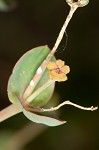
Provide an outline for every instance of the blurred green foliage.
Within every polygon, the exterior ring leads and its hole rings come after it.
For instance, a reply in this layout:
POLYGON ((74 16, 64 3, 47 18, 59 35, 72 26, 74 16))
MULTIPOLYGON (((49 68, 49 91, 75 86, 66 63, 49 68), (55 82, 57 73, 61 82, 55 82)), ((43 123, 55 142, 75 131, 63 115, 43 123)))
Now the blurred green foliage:
POLYGON ((17 1, 15 0, 0 0, 0 11, 7 12, 8 12, 14 9, 17 5, 17 1))

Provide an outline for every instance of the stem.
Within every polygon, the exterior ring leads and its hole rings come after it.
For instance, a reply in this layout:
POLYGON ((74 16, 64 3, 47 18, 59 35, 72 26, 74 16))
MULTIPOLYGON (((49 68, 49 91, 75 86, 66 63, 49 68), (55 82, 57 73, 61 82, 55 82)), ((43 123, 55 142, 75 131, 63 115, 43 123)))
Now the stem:
MULTIPOLYGON (((42 73, 38 75, 39 74, 35 74, 35 77, 34 75, 33 79, 35 82, 34 87, 33 85, 32 89, 30 83, 29 85, 25 91, 23 95, 23 99, 29 98, 25 101, 28 103, 29 103, 41 92, 55 81, 48 80, 50 81, 47 82, 41 87, 37 90, 31 95, 31 94, 33 91, 38 82, 43 74, 46 68, 46 66, 56 51, 62 39, 66 29, 68 25, 68 24, 77 8, 77 6, 76 5, 72 5, 74 6, 70 7, 70 11, 68 16, 67 17, 65 22, 59 34, 54 46, 52 50, 45 60, 44 62, 43 60, 43 62, 40 67, 41 67, 42 71, 42 73)), ((22 111, 22 107, 21 106, 12 104, 12 105, 9 106, 1 111, 0 112, 0 122, 1 122, 10 117, 21 112, 22 111)))
POLYGON ((11 104, 11 105, 0 111, 0 122, 1 122, 19 113, 22 112, 22 106, 20 105, 15 104, 11 104))
POLYGON ((59 108, 65 105, 71 105, 77 108, 84 110, 88 110, 93 111, 98 109, 98 107, 92 107, 94 106, 88 107, 84 107, 76 104, 69 101, 66 101, 57 106, 49 109, 43 109, 44 113, 46 111, 50 111, 48 112, 58 110, 59 108))
POLYGON ((58 36, 53 48, 51 52, 52 54, 53 56, 60 43, 62 39, 66 29, 74 13, 78 7, 76 6, 78 5, 72 5, 74 6, 70 7, 70 11, 64 23, 58 36))
POLYGON ((28 104, 32 102, 34 98, 42 92, 42 91, 55 82, 54 80, 49 79, 48 81, 35 91, 32 95, 27 98, 29 99, 26 99, 26 103, 28 103, 28 104))
POLYGON ((35 75, 32 80, 35 81, 34 84, 35 85, 31 87, 31 85, 28 85, 28 86, 25 91, 23 95, 23 99, 25 100, 26 99, 30 96, 38 82, 43 74, 46 68, 46 66, 56 51, 62 39, 66 29, 74 13, 78 7, 78 6, 74 4, 74 5, 70 7, 70 11, 63 25, 59 34, 52 50, 46 58, 44 62, 43 60, 43 62, 40 67, 41 67, 42 71, 42 73, 38 75, 39 74, 35 74, 35 75))

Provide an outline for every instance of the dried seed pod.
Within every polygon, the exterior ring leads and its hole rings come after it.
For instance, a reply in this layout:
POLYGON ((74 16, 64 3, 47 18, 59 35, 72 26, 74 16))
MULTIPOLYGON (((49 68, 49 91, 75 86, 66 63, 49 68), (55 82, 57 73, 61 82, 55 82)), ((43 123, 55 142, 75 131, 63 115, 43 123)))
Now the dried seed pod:
POLYGON ((67 4, 71 6, 75 4, 76 5, 79 7, 81 7, 86 6, 89 2, 89 0, 66 0, 67 3, 69 3, 67 4))

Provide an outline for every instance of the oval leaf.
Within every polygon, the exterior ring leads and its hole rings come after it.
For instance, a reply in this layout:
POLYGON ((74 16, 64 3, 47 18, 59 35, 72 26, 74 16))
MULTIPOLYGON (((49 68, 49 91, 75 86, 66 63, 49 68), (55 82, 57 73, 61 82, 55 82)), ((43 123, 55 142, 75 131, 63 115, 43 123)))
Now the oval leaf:
POLYGON ((54 118, 49 117, 40 115, 26 111, 27 110, 23 109, 23 114, 30 120, 36 123, 44 124, 48 126, 58 126, 63 124, 67 122, 65 121, 61 121, 54 118))
MULTIPOLYGON (((33 49, 24 54, 19 60, 16 64, 14 68, 11 76, 8 82, 8 96, 11 102, 14 103, 18 103, 20 98, 21 100, 23 95, 23 94, 25 90, 30 83, 30 82, 33 78, 33 77, 36 73, 37 70, 41 64, 45 59, 50 52, 50 49, 46 46, 42 46, 33 49)), ((43 91, 35 98, 31 104, 31 105, 38 106, 44 106, 49 100, 52 95, 54 87, 54 84, 53 84, 47 88, 43 91)), ((34 90, 34 91, 44 84, 45 82, 49 80, 49 77, 47 76, 48 72, 47 68, 36 86, 34 90)), ((53 61, 55 61, 55 59, 53 56, 53 61)))

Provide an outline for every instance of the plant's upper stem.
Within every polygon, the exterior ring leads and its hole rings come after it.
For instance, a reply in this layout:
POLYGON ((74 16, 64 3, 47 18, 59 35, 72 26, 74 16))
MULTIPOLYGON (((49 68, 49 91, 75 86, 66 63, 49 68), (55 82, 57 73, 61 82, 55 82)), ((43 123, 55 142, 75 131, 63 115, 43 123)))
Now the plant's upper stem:
MULTIPOLYGON (((33 88, 33 89, 30 89, 29 86, 27 87, 26 91, 25 91, 23 96, 25 100, 27 97, 29 97, 29 98, 28 101, 31 101, 31 96, 30 98, 29 96, 30 96, 41 77, 46 68, 46 66, 56 51, 62 39, 64 34, 69 22, 71 19, 74 13, 77 8, 77 6, 75 5, 72 7, 71 8, 69 14, 67 17, 65 22, 60 32, 58 37, 52 50, 45 60, 41 65, 41 68, 43 68, 42 73, 41 75, 40 73, 40 75, 37 79, 36 75, 32 78, 35 80, 36 78, 36 83, 34 87, 33 88)), ((1 122, 12 116, 21 112, 22 110, 22 106, 18 105, 15 105, 13 104, 9 106, 1 111, 0 112, 0 122, 1 122)), ((45 87, 46 89, 46 85, 44 88, 44 86, 40 88, 38 92, 38 89, 37 92, 35 92, 32 96, 32 98, 36 96, 35 95, 39 94, 39 92, 43 90, 45 87)), ((46 84, 48 84, 48 85, 52 84, 51 82, 46 84)))

